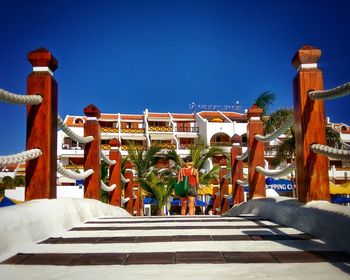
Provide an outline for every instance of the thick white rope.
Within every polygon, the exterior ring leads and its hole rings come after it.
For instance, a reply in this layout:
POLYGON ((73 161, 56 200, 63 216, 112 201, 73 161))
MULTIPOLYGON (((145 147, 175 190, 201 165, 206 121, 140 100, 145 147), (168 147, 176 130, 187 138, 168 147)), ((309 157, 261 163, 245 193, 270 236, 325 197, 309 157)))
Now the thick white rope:
POLYGON ((123 205, 129 201, 130 199, 131 198, 127 197, 126 198, 122 196, 121 195, 121 199, 122 205, 123 205))
POLYGON ((58 125, 62 130, 64 132, 72 139, 77 142, 85 144, 86 143, 92 142, 95 139, 93 138, 95 137, 91 136, 82 137, 78 135, 67 126, 63 121, 59 115, 57 119, 58 121, 58 125))
POLYGON ((308 94, 309 98, 313 100, 321 99, 325 99, 326 100, 339 98, 350 94, 350 82, 349 82, 342 85, 329 90, 320 90, 310 91, 308 94))
POLYGON ((244 186, 248 184, 248 181, 246 180, 242 180, 238 179, 237 181, 236 179, 236 183, 239 185, 244 187, 244 186))
POLYGON ((121 178, 122 182, 127 183, 131 180, 128 178, 126 178, 122 175, 124 174, 121 174, 121 178))
POLYGON ((294 122, 294 116, 293 118, 292 116, 285 120, 285 121, 278 130, 270 134, 265 136, 258 134, 255 135, 255 139, 262 142, 269 142, 274 140, 284 133, 287 129, 291 127, 294 122))
POLYGON ((240 161, 241 161, 247 158, 249 153, 248 148, 242 155, 236 156, 236 159, 240 161))
POLYGON ((345 160, 350 160, 350 150, 347 150, 337 149, 327 146, 319 144, 312 144, 310 148, 314 153, 318 153, 328 157, 329 158, 345 160))
POLYGON ((90 176, 90 175, 94 173, 93 169, 89 169, 81 173, 74 172, 70 170, 64 168, 62 164, 58 163, 57 164, 57 172, 64 176, 65 177, 75 180, 80 180, 85 179, 90 176))
POLYGON ((101 188, 105 191, 109 192, 113 191, 116 187, 116 184, 112 184, 112 185, 108 187, 109 186, 105 185, 105 184, 101 179, 101 188))
POLYGON ((350 145, 344 142, 342 142, 343 148, 347 150, 349 150, 350 149, 350 145))
POLYGON ((135 193, 134 192, 134 188, 132 192, 133 199, 137 199, 137 197, 135 193))
POLYGON ((16 164, 27 161, 33 159, 37 158, 42 155, 42 151, 40 149, 36 148, 30 150, 15 154, 6 156, 0 156, 0 167, 5 167, 11 164, 16 164))
POLYGON ((0 100, 6 102, 13 104, 20 104, 33 105, 37 105, 41 103, 43 99, 43 97, 37 94, 35 95, 20 95, 9 92, 3 89, 0 89, 0 100))
POLYGON ((264 169, 263 167, 259 166, 256 167, 256 171, 263 174, 263 175, 268 176, 273 178, 277 177, 281 177, 285 176, 289 174, 296 169, 296 162, 294 161, 285 168, 284 169, 276 170, 272 170, 264 169))
POLYGON ((104 151, 100 151, 101 156, 102 160, 108 164, 109 165, 115 165, 116 163, 116 161, 115 160, 111 160, 108 158, 107 157, 103 152, 104 151))

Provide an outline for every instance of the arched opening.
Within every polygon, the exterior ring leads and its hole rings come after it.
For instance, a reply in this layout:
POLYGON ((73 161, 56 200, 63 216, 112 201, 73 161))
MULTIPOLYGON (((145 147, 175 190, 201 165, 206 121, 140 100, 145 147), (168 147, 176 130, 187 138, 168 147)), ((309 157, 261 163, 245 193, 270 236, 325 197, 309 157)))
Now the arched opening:
POLYGON ((213 146, 231 146, 230 137, 230 136, 225 133, 221 133, 221 132, 213 135, 210 140, 210 145, 213 146))

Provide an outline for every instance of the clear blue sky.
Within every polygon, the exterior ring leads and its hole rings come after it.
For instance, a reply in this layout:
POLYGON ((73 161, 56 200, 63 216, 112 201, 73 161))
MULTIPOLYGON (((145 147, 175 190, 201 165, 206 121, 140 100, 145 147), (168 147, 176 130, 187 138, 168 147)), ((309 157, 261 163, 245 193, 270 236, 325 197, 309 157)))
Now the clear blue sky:
MULTIPOLYGON (((26 93, 26 78, 32 69, 25 55, 30 51, 43 46, 49 49, 59 62, 55 75, 59 88, 59 112, 60 116, 82 114, 83 108, 92 103, 105 113, 142 113, 145 107, 154 112, 190 112, 188 105, 193 101, 200 104, 231 105, 238 99, 244 108, 249 108, 260 93, 270 90, 278 96, 272 109, 293 106, 292 95, 292 80, 296 72, 290 62, 296 51, 306 43, 322 49, 323 53, 319 65, 324 73, 324 87, 330 88, 350 81, 350 25, 349 20, 350 0, 325 1, 321 0, 265 1, 184 0, 172 1, 95 0, 23 1, 13 0, 0 2, 0 36, 1 40, 0 57, 0 87, 15 93, 26 93)), ((0 102, 1 125, 0 144, 0 156, 25 150, 25 106, 15 105, 0 102)), ((333 121, 350 123, 350 96, 336 101, 326 101, 326 113, 333 121)))

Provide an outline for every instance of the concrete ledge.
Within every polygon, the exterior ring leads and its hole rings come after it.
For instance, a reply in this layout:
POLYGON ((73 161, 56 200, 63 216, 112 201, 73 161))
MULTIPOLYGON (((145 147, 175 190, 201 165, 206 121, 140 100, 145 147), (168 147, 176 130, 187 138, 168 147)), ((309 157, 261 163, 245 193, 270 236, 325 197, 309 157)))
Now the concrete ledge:
POLYGON ((350 252, 350 241, 349 237, 350 229, 350 207, 338 205, 325 201, 313 201, 306 204, 299 203, 296 199, 281 197, 273 198, 257 198, 244 203, 239 204, 231 208, 224 216, 237 216, 241 214, 252 214, 262 216, 287 226, 295 228, 319 238, 327 243, 335 246, 342 250, 350 252))
POLYGON ((40 241, 78 225, 90 219, 106 216, 131 216, 124 209, 106 204, 96 200, 88 199, 63 198, 61 199, 48 199, 34 200, 18 205, 0 208, 0 259, 5 255, 12 254, 25 245, 40 241))

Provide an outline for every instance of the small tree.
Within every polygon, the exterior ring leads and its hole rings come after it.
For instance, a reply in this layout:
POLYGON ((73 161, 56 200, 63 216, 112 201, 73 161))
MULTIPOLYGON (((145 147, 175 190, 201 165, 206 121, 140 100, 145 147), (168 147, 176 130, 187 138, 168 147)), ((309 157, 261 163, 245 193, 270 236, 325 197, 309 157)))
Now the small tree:
POLYGON ((14 182, 13 178, 9 176, 5 176, 2 180, 2 183, 5 189, 13 189, 14 187, 14 182))
POLYGON ((164 215, 163 209, 165 204, 167 203, 168 197, 172 194, 174 187, 175 178, 171 176, 162 175, 162 173, 158 174, 156 170, 152 170, 146 178, 138 178, 138 181, 143 190, 144 190, 151 196, 156 199, 157 203, 156 205, 157 209, 157 215, 164 215))

